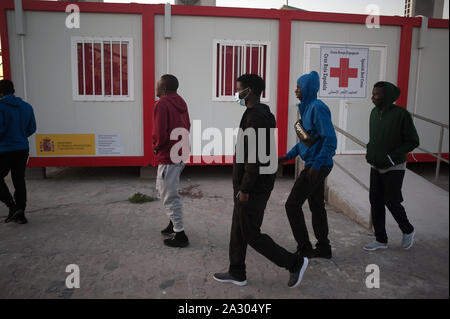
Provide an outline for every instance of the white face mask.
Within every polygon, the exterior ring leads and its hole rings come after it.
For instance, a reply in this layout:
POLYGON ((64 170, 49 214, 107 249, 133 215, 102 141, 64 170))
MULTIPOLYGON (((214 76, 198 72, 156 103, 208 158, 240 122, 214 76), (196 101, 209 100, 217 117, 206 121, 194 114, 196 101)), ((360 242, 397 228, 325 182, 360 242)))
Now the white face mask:
POLYGON ((239 96, 240 96, 240 93, 244 92, 244 91, 249 89, 247 88, 239 92, 236 92, 235 94, 235 98, 236 102, 240 104, 242 106, 246 106, 245 102, 245 98, 247 98, 249 94, 248 92, 247 96, 241 99, 239 96))

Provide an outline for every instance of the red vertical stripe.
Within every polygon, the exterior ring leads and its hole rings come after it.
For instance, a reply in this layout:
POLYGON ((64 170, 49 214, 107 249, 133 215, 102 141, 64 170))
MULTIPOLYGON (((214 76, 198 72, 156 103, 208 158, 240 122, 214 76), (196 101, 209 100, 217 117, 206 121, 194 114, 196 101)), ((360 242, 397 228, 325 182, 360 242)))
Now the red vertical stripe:
POLYGON ((128 45, 126 44, 122 44, 122 49, 121 47, 122 53, 122 95, 128 95, 128 53, 127 49, 128 45))
POLYGON ((119 95, 121 94, 120 89, 120 44, 118 43, 113 43, 112 48, 113 57, 112 61, 113 65, 113 95, 119 95))
POLYGON ((101 60, 101 44, 99 43, 95 43, 94 46, 94 81, 95 87, 94 85, 95 91, 95 95, 102 95, 102 72, 101 67, 102 69, 101 60))
POLYGON ((254 74, 258 74, 258 66, 259 58, 258 51, 258 47, 252 47, 252 58, 251 73, 254 74))
POLYGON ((229 96, 233 94, 232 89, 233 74, 232 76, 233 69, 233 46, 226 46, 226 64, 225 85, 225 95, 229 96))
POLYGON ((221 68, 221 82, 222 80, 220 94, 221 96, 224 95, 224 63, 225 53, 224 55, 225 50, 223 46, 222 45, 221 52, 222 59, 221 68))
POLYGON ((288 116, 289 94, 290 61, 291 57, 290 55, 291 41, 291 21, 290 12, 281 10, 280 14, 281 14, 280 18, 278 44, 278 72, 277 95, 277 102, 276 119, 278 131, 278 149, 279 155, 285 155, 287 150, 287 134, 288 116))
POLYGON ((413 26, 407 22, 401 27, 401 36, 400 41, 398 71, 397 86, 400 88, 401 92, 400 96, 396 104, 406 108, 407 106, 407 101, 409 82, 410 66, 411 54, 413 31, 413 26))
POLYGON ((246 47, 246 65, 245 72, 246 74, 250 73, 250 58, 251 60, 250 46, 246 46, 245 49, 246 47))
POLYGON ((219 82, 220 70, 220 45, 218 42, 217 47, 217 53, 216 70, 216 97, 219 97, 219 86, 220 80, 219 82))
MULTIPOLYGON (((238 46, 234 46, 233 48, 233 52, 234 70, 234 75, 233 82, 235 90, 236 92, 236 81, 239 75, 238 74, 239 71, 238 70, 239 57, 238 50, 238 46)), ((234 92, 233 93, 234 95, 234 92)))
POLYGON ((111 47, 109 43, 104 43, 104 77, 105 95, 112 95, 111 84, 111 47))
MULTIPOLYGON (((263 47, 263 51, 262 58, 263 56, 262 72, 262 76, 267 85, 266 73, 267 59, 267 45, 264 45, 263 47)), ((266 90, 264 90, 262 94, 263 98, 267 97, 266 96, 266 90)))
POLYGON ((81 43, 77 43, 77 54, 78 74, 78 94, 80 95, 84 95, 84 85, 83 66, 83 44, 81 43))
POLYGON ((93 64, 92 57, 92 44, 85 43, 84 46, 85 74, 85 85, 86 89, 85 94, 88 95, 93 95, 93 81, 92 74, 93 76, 92 69, 92 62, 93 64))

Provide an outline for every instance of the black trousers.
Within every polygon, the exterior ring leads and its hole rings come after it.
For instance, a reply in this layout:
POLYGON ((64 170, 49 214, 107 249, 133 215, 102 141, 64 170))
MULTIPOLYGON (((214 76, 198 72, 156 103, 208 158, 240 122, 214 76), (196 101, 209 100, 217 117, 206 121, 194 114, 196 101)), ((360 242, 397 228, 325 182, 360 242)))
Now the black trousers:
POLYGON ((4 203, 11 209, 21 209, 25 210, 26 206, 27 195, 26 191, 25 174, 26 165, 28 160, 29 150, 23 150, 0 153, 0 200, 4 203), (15 190, 13 198, 4 180, 4 179, 11 171, 11 176, 15 190))
POLYGON ((369 197, 371 206, 372 220, 375 231, 376 241, 383 243, 387 243, 388 239, 385 226, 385 220, 386 214, 385 207, 387 207, 403 233, 408 234, 412 232, 414 228, 410 223, 407 217, 405 209, 401 204, 403 200, 401 189, 405 173, 405 170, 394 170, 381 174, 376 170, 372 168, 370 176, 370 192, 369 197))
POLYGON ((234 207, 230 239, 229 252, 229 258, 230 264, 229 269, 229 273, 241 280, 246 279, 246 269, 245 262, 247 245, 249 245, 261 254, 276 264, 289 270, 293 270, 298 267, 299 259, 295 254, 289 252, 275 243, 269 235, 261 233, 260 228, 262 224, 264 215, 264 211, 271 192, 257 193, 250 193, 249 201, 245 205, 236 199, 237 191, 235 188, 234 193, 234 207))
POLYGON ((313 181, 309 181, 306 175, 311 166, 309 165, 304 168, 295 182, 290 194, 285 205, 286 211, 291 228, 299 249, 313 249, 310 241, 302 207, 305 201, 308 200, 309 205, 312 215, 312 225, 317 242, 316 247, 320 249, 331 249, 328 237, 329 228, 328 227, 327 214, 324 201, 324 185, 325 179, 331 171, 331 167, 321 169, 318 178, 313 181))

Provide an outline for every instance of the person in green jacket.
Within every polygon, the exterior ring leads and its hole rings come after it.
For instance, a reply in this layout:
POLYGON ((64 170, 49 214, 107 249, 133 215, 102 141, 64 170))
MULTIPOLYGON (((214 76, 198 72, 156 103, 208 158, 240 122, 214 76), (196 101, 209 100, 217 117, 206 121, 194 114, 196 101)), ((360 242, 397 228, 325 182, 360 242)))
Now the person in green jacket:
POLYGON ((371 165, 370 184, 370 199, 372 219, 376 240, 366 245, 364 249, 370 251, 387 248, 388 239, 385 226, 385 206, 392 214, 403 234, 402 246, 405 250, 412 247, 415 233, 414 228, 408 220, 405 209, 402 205, 403 199, 401 190, 406 167, 407 154, 416 148, 419 144, 419 138, 410 113, 404 108, 393 103, 400 97, 400 89, 391 83, 382 81, 375 84, 372 93, 372 101, 375 106, 371 112, 369 124, 369 141, 367 148, 366 160, 371 165))

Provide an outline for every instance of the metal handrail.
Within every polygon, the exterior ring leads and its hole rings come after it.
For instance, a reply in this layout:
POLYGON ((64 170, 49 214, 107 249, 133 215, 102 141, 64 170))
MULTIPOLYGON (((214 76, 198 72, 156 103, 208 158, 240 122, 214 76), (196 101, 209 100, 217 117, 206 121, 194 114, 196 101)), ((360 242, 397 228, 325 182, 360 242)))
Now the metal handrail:
POLYGON ((449 125, 447 124, 442 123, 431 119, 429 119, 420 115, 410 112, 411 116, 415 117, 422 120, 439 126, 449 129, 449 125))
POLYGON ((448 130, 449 129, 449 125, 448 124, 444 124, 434 120, 429 119, 420 115, 415 114, 410 112, 411 116, 415 117, 419 119, 430 123, 435 125, 440 126, 440 134, 438 148, 438 156, 433 153, 427 150, 418 147, 418 149, 423 151, 437 158, 436 165, 435 179, 437 180, 439 176, 440 166, 440 162, 442 161, 447 163, 448 165, 449 161, 449 160, 442 158, 442 146, 443 142, 444 128, 448 130))

